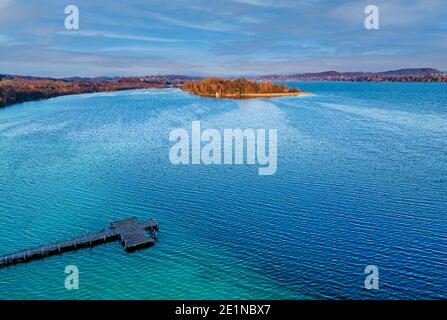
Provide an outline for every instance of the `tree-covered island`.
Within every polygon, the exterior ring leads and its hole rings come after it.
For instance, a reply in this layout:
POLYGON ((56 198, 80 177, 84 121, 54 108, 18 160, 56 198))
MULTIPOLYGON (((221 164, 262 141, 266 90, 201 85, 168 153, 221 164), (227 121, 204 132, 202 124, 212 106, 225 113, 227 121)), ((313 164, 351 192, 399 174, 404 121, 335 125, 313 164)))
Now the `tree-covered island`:
POLYGON ((183 84, 182 89, 192 94, 203 96, 219 98, 264 98, 269 97, 292 96, 296 95, 309 94, 309 92, 303 92, 296 88, 292 88, 283 84, 274 84, 268 81, 264 82, 251 81, 244 79, 227 80, 222 78, 215 77, 197 81, 187 81, 183 84))

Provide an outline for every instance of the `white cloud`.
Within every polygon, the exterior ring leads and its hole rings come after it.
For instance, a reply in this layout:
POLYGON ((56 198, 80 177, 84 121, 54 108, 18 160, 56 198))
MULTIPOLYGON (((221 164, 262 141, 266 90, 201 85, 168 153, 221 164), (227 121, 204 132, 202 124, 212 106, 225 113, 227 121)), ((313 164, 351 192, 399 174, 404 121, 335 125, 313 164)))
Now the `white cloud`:
POLYGON ((291 1, 269 0, 234 0, 232 1, 242 3, 244 4, 253 6, 266 7, 286 7, 293 6, 297 4, 296 2, 302 2, 300 1, 291 1))
POLYGON ((9 0, 0 0, 0 11, 4 9, 9 6, 9 4, 13 1, 9 0))
POLYGON ((8 46, 12 46, 17 45, 22 43, 18 41, 17 41, 13 38, 7 35, 1 34, 0 35, 0 48, 1 46, 5 47, 8 46))
POLYGON ((190 28, 210 31, 223 32, 230 31, 234 29, 233 25, 220 22, 203 22, 197 23, 178 19, 163 15, 155 13, 147 13, 147 15, 153 18, 163 22, 178 26, 190 28))
POLYGON ((168 42, 181 42, 183 40, 160 37, 142 36, 130 34, 123 34, 91 30, 78 30, 74 31, 73 30, 69 31, 62 31, 57 34, 64 35, 78 36, 95 37, 101 37, 113 39, 131 40, 140 41, 168 42))
MULTIPOLYGON (((445 1, 434 0, 398 1, 378 0, 373 4, 378 6, 380 15, 380 26, 414 26, 419 23, 424 23, 435 22, 435 17, 442 14, 445 5, 445 1)), ((346 21, 344 23, 358 24, 364 20, 365 16, 364 12, 365 4, 361 2, 352 1, 335 7, 329 11, 329 16, 338 20, 346 21)))
POLYGON ((152 74, 166 73, 167 71, 192 74, 202 69, 204 67, 187 62, 178 61, 156 55, 136 57, 137 56, 115 56, 59 50, 51 50, 40 48, 29 49, 24 47, 18 47, 11 50, 0 50, 0 69, 2 73, 61 77, 74 76, 86 76, 91 77, 107 75, 121 75, 138 76, 152 74))

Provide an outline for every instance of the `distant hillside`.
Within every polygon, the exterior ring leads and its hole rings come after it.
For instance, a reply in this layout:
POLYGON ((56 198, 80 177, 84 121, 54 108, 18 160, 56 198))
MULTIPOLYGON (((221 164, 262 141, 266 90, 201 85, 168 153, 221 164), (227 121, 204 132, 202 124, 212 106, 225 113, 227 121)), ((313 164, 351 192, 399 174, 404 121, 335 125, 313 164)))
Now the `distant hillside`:
POLYGON ((442 72, 436 69, 430 68, 410 68, 408 69, 402 69, 387 71, 378 74, 385 75, 408 76, 425 76, 437 74, 443 73, 442 72))
POLYGON ((447 74, 432 68, 410 68, 408 69, 402 69, 380 72, 347 72, 329 71, 314 73, 308 73, 285 75, 268 75, 255 77, 251 78, 255 80, 274 81, 347 81, 370 82, 385 82, 389 81, 414 82, 447 82, 447 74))

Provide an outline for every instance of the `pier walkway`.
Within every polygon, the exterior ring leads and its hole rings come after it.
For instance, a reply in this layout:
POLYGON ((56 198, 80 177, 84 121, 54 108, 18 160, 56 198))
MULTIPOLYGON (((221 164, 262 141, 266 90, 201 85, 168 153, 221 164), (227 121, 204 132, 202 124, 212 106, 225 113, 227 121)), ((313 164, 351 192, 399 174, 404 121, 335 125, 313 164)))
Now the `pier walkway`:
POLYGON ((24 250, 14 253, 0 256, 0 268, 9 265, 38 259, 85 247, 92 247, 99 244, 119 240, 125 248, 126 251, 134 251, 138 249, 148 247, 154 245, 159 229, 158 224, 152 220, 141 222, 134 218, 128 218, 128 219, 112 222, 109 229, 85 235, 68 240, 24 250))

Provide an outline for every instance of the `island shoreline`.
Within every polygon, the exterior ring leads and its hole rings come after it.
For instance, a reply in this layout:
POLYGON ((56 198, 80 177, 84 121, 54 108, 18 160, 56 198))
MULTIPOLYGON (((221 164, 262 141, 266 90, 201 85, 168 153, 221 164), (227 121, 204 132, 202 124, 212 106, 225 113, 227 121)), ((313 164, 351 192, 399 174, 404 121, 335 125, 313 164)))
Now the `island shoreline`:
POLYGON ((312 92, 303 92, 305 91, 295 92, 273 93, 257 93, 235 94, 222 94, 221 96, 217 97, 214 95, 198 95, 188 91, 189 90, 182 90, 189 94, 203 97, 219 99, 243 99, 266 98, 273 98, 282 97, 293 96, 310 95, 314 93, 312 92))

